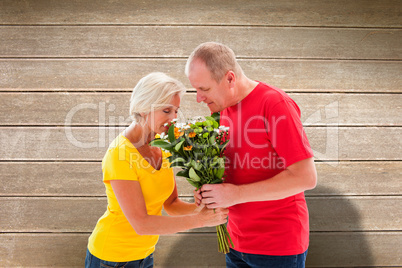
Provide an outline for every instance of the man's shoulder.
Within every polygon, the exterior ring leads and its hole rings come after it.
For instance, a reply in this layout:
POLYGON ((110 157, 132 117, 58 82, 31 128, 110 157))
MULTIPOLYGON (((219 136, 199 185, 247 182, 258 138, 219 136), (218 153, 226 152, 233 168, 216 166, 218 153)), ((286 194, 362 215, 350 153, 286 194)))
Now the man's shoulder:
POLYGON ((256 94, 260 100, 266 104, 271 105, 275 105, 280 102, 287 100, 291 100, 291 99, 287 93, 282 90, 278 88, 262 82, 260 82, 258 86, 258 94, 256 94))

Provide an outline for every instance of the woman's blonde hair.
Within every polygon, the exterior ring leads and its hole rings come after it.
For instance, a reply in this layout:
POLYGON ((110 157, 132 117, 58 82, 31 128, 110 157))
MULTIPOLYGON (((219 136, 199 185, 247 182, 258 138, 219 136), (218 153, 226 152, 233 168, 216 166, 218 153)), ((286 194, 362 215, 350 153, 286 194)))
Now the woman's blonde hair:
POLYGON ((130 103, 130 115, 135 122, 138 123, 142 120, 142 115, 148 114, 152 111, 161 109, 167 105, 171 100, 174 95, 179 95, 180 97, 185 93, 186 89, 183 84, 179 81, 161 72, 154 72, 147 75, 141 79, 134 88, 131 96, 130 103))
POLYGON ((214 42, 201 43, 198 47, 197 46, 189 57, 187 61, 185 69, 185 73, 188 78, 191 64, 195 59, 199 59, 204 62, 208 70, 210 71, 212 79, 219 83, 224 76, 228 71, 232 71, 238 76, 244 75, 242 69, 238 63, 236 59, 235 54, 232 49, 220 43, 214 42))

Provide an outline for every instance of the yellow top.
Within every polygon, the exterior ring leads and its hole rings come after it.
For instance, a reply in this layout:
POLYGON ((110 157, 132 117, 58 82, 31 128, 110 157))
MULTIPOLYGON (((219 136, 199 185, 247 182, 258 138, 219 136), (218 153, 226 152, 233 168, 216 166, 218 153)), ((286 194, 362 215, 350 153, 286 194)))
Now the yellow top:
POLYGON ((108 204, 107 209, 103 216, 99 219, 94 230, 89 238, 88 248, 91 253, 98 258, 103 260, 115 262, 124 262, 142 259, 154 252, 159 235, 138 235, 132 227, 124 215, 119 205, 110 183, 110 180, 128 180, 139 181, 145 201, 147 211, 148 215, 161 215, 163 204, 172 193, 175 185, 173 171, 167 159, 168 153, 162 152, 163 161, 160 170, 155 170, 142 156, 127 138, 120 134, 110 145, 102 161, 103 180, 106 190, 108 204))

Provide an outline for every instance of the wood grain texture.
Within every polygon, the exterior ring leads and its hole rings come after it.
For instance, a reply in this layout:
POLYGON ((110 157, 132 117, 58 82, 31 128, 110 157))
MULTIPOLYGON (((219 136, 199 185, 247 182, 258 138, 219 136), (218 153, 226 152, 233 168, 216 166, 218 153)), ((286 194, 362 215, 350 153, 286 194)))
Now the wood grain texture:
MULTIPOLYGON (((211 40, 227 44, 234 50, 247 76, 284 89, 301 106, 303 123, 315 154, 319 186, 305 193, 310 213, 311 238, 306 267, 402 267, 401 196, 402 144, 401 137, 402 33, 402 2, 398 0, 316 0, 184 1, 180 0, 152 1, 126 0, 93 1, 1 0, 0 8, 0 215, 0 267, 83 267, 88 236, 106 208, 105 190, 101 180, 101 160, 109 144, 130 120, 127 115, 130 92, 141 77, 153 71, 162 71, 182 81, 189 90, 181 105, 182 118, 209 112, 204 104, 196 104, 194 92, 184 73, 186 58, 198 43, 211 40)), ((161 237, 155 253, 155 267, 225 267, 224 255, 218 253, 214 228, 201 228, 161 237)), ((192 188, 183 178, 177 177, 179 195, 183 200, 192 201, 192 188)))
MULTIPOLYGON (((102 180, 101 163, 71 162, 0 162, 0 196, 61 196, 105 196, 105 190, 102 180)), ((384 195, 400 195, 402 187, 401 175, 402 162, 372 162, 317 162, 318 184, 316 188, 306 192, 306 196, 335 196, 384 195)), ((183 197, 188 197, 192 196, 193 187, 182 177, 176 176, 176 182, 178 187, 179 195, 183 197)))
MULTIPOLYGON (((89 126, 126 125, 132 122, 129 116, 129 102, 131 93, 120 92, 116 93, 76 93, 72 92, 66 93, 0 93, 0 125, 6 126, 15 125, 32 125, 37 126, 42 125, 89 126)), ((401 108, 402 95, 388 94, 353 94, 289 93, 290 97, 296 101, 302 111, 302 122, 307 126, 328 125, 367 126, 402 126, 401 108)), ((204 103, 197 103, 195 93, 186 93, 182 99, 178 116, 179 119, 184 121, 189 118, 201 115, 207 115, 211 113, 204 103)))
MULTIPOLYGON (((142 77, 151 72, 162 71, 182 81, 187 87, 192 88, 187 78, 184 74, 186 59, 0 59, 0 68, 2 72, 0 79, 0 87, 2 91, 122 91, 130 91, 142 77)), ((255 80, 262 81, 285 90, 294 91, 323 92, 352 92, 401 93, 402 78, 401 74, 402 68, 400 63, 396 61, 322 60, 288 60, 284 59, 270 60, 265 59, 257 60, 238 60, 248 77, 255 80)))
POLYGON ((348 0, 310 1, 302 2, 295 0, 285 0, 280 2, 273 0, 251 0, 246 3, 240 0, 228 1, 217 1, 209 0, 197 2, 189 2, 178 0, 148 2, 135 0, 126 1, 120 0, 111 2, 103 1, 84 2, 77 0, 64 2, 39 0, 18 1, 4 0, 0 2, 0 24, 9 24, 27 25, 36 24, 97 24, 118 25, 122 24, 159 25, 163 24, 174 25, 205 25, 268 25, 291 26, 336 26, 359 27, 400 27, 402 23, 400 19, 400 0, 388 0, 380 1, 370 0, 346 1, 348 0))
MULTIPOLYGON (((402 162, 374 162, 315 162, 318 176, 318 183, 315 189, 305 192, 305 196, 321 196, 325 197, 338 196, 381 195, 385 196, 392 195, 401 195, 402 183, 400 179, 402 175, 402 162)), ((195 189, 187 182, 185 178, 177 176, 176 179, 178 190, 180 196, 193 196, 192 191, 195 189)))
MULTIPOLYGON (((306 267, 334 267, 391 266, 395 267, 402 266, 401 255, 401 242, 402 236, 401 232, 372 232, 368 233, 354 232, 343 232, 339 233, 312 233, 306 267)), ((2 264, 8 267, 32 267, 32 259, 35 259, 35 265, 42 267, 82 267, 85 259, 85 253, 89 234, 23 234, 0 234, 0 257, 2 264)), ((201 236, 196 234, 161 236, 154 255, 155 267, 167 267, 171 268, 186 267, 225 267, 224 255, 217 253, 217 243, 215 234, 205 234, 201 236)))
MULTIPOLYGON (((0 160, 41 160, 58 161, 62 160, 77 161, 81 160, 100 161, 109 145, 113 140, 123 129, 122 127, 84 127, 67 127, 0 127, 0 160)), ((334 127, 306 127, 305 129, 316 159, 321 161, 330 160, 402 160, 401 152, 402 142, 399 138, 401 131, 401 127, 334 127)))
MULTIPOLYGON (((72 197, 1 197, 1 210, 9 212, 3 214, 0 220, 0 229, 4 232, 91 232, 98 220, 106 210, 106 198, 72 197)), ((323 232, 336 231, 400 231, 402 213, 399 206, 402 197, 395 196, 385 197, 307 197, 310 217, 310 230, 323 232)), ((193 229, 192 232, 212 232, 214 228, 193 229)))
POLYGON ((123 58, 132 57, 140 58, 157 57, 167 58, 188 57, 194 48, 203 42, 212 41, 224 43, 233 49, 238 58, 268 58, 327 59, 331 58, 342 59, 387 59, 398 60, 402 58, 402 50, 401 46, 402 30, 394 29, 375 29, 311 28, 253 27, 181 26, 156 26, 152 27, 136 26, 76 26, 72 27, 62 26, 2 26, 0 30, 0 36, 5 36, 0 41, 0 56, 5 57, 119 57, 123 58), (245 46, 244 39, 249 45, 245 46))

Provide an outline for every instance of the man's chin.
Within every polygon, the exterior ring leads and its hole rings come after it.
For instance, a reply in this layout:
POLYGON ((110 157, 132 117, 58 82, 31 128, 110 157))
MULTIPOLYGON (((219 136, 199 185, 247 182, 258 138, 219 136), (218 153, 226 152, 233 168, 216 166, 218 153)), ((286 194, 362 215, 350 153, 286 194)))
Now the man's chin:
POLYGON ((212 104, 207 104, 208 107, 211 113, 214 113, 219 111, 220 110, 216 107, 217 106, 213 104, 215 103, 210 103, 212 104))

